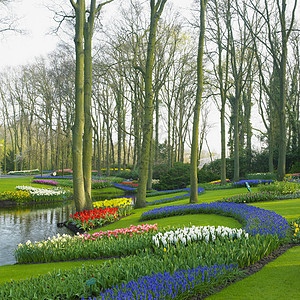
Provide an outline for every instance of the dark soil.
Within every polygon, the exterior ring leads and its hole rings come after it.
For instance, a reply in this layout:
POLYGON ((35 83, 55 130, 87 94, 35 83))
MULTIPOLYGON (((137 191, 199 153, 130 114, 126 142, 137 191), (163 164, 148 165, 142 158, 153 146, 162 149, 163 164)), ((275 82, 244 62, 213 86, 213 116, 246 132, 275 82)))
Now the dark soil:
POLYGON ((205 299, 211 295, 219 292, 230 285, 243 279, 259 271, 266 265, 276 259, 283 254, 288 250, 293 247, 296 246, 300 246, 300 244, 284 244, 275 250, 267 256, 263 258, 257 262, 243 269, 242 270, 242 276, 240 276, 231 281, 219 286, 212 290, 209 294, 194 296, 188 299, 192 300, 200 300, 205 299))

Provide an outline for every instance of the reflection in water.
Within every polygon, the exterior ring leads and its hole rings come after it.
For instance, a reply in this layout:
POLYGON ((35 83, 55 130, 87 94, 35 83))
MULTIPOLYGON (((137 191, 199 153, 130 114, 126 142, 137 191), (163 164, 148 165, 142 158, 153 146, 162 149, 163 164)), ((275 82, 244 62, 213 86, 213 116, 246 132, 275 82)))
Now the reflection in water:
POLYGON ((68 217, 74 210, 74 206, 71 202, 56 207, 52 205, 48 206, 39 206, 21 209, 22 208, 0 210, 0 265, 13 264, 16 262, 13 254, 15 249, 19 243, 25 243, 30 239, 32 242, 37 241, 44 240, 57 234, 71 233, 66 227, 58 228, 57 223, 66 221, 68 217))
MULTIPOLYGON (((67 220, 70 214, 75 213, 75 208, 74 203, 67 202, 69 203, 52 204, 44 205, 39 205, 28 207, 23 206, 15 208, 4 209, 0 209, 0 265, 12 264, 16 263, 13 253, 19 243, 25 244, 29 239, 31 242, 44 240, 55 235, 67 233, 68 234, 74 234, 65 227, 61 228, 57 227, 57 223, 61 223, 67 220)), ((93 201, 100 201, 121 196, 117 194, 112 194, 109 196, 99 196, 93 201)))

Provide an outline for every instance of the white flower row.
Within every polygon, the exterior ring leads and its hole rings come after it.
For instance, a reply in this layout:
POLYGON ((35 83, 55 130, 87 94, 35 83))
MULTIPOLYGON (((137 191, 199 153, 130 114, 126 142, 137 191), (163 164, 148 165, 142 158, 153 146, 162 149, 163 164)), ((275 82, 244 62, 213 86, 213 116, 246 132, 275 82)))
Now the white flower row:
POLYGON ((64 243, 68 241, 69 240, 74 240, 74 236, 73 238, 72 236, 67 234, 62 234, 64 235, 57 234, 57 236, 53 236, 52 238, 48 237, 48 239, 43 241, 37 242, 36 240, 33 244, 29 239, 25 244, 20 243, 19 245, 18 243, 18 248, 20 248, 24 246, 37 247, 47 246, 47 244, 51 244, 64 243))
POLYGON ((152 239, 154 244, 158 247, 162 246, 166 247, 173 244, 175 245, 179 243, 186 244, 193 241, 203 241, 207 242, 214 241, 217 237, 238 238, 244 237, 248 239, 248 233, 241 229, 232 228, 221 226, 216 227, 214 226, 201 226, 199 227, 193 226, 191 227, 186 227, 182 229, 178 229, 165 232, 164 234, 160 232, 154 235, 152 239))
POLYGON ((56 188, 47 189, 41 188, 37 188, 29 186, 16 186, 17 191, 18 190, 27 191, 33 196, 57 196, 66 194, 66 191, 61 188, 56 187, 56 188))
POLYGON ((10 171, 6 174, 11 175, 12 175, 16 173, 24 173, 37 172, 40 170, 38 169, 35 169, 31 170, 24 170, 14 171, 10 171))

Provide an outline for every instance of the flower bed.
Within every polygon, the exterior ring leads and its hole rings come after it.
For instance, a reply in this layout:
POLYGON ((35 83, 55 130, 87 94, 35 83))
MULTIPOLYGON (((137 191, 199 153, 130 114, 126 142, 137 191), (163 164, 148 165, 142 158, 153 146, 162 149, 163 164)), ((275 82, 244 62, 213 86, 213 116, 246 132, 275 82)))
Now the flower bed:
POLYGON ((6 200, 14 201, 18 203, 27 202, 25 201, 30 201, 33 199, 28 191, 7 191, 5 192, 0 193, 1 199, 6 200))
POLYGON ((111 187, 112 185, 112 183, 102 180, 100 180, 92 179, 91 186, 92 189, 101 189, 107 187, 111 187))
POLYGON ((149 197, 151 197, 161 195, 170 194, 177 193, 185 191, 189 191, 191 189, 187 188, 183 188, 185 189, 178 189, 170 190, 156 191, 148 192, 146 196, 149 197))
POLYGON ((300 218, 296 219, 294 221, 290 222, 291 229, 291 233, 292 237, 291 235, 292 242, 296 243, 300 243, 300 218))
POLYGON ((213 226, 194 226, 190 227, 186 227, 182 229, 171 230, 164 233, 160 232, 153 236, 153 241, 157 248, 161 246, 165 248, 173 245, 177 245, 181 243, 185 245, 195 242, 203 241, 207 242, 213 242, 217 239, 221 239, 224 238, 228 239, 243 238, 241 237, 248 238, 248 233, 241 229, 233 229, 228 227, 220 226, 216 228, 213 226))
MULTIPOLYGON (((190 193, 187 193, 187 194, 176 196, 169 198, 161 199, 149 202, 147 202, 147 205, 156 205, 164 203, 168 203, 178 201, 178 200, 188 198, 190 195, 190 193)), ((198 195, 205 192, 205 190, 203 188, 199 187, 198 188, 198 195)), ((190 188, 188 188, 184 190, 190 191, 190 188)))
POLYGON ((58 181, 48 180, 35 179, 31 182, 33 183, 42 184, 55 186, 59 183, 58 181))
POLYGON ((138 183, 128 182, 122 182, 121 184, 126 186, 130 186, 134 188, 137 188, 138 187, 138 183))
POLYGON ((9 175, 28 175, 37 174, 39 171, 39 169, 35 169, 31 170, 24 170, 14 171, 10 171, 6 174, 9 175))
MULTIPOLYGON (((255 262, 278 247, 279 241, 271 235, 263 236, 258 235, 233 239, 227 239, 204 242, 191 244, 161 249, 156 247, 151 251, 147 245, 152 244, 152 234, 144 233, 139 235, 134 233, 133 237, 121 239, 124 235, 116 237, 104 237, 100 239, 77 240, 82 247, 69 248, 66 244, 62 247, 57 246, 55 253, 63 253, 67 251, 77 254, 81 248, 88 249, 91 254, 93 250, 105 255, 107 247, 112 251, 119 248, 123 241, 130 253, 136 252, 136 256, 129 256, 104 262, 105 263, 79 267, 69 270, 59 270, 34 278, 17 282, 7 283, 1 286, 0 298, 6 299, 9 297, 21 299, 27 298, 32 299, 35 292, 42 299, 50 295, 54 298, 61 299, 74 299, 78 295, 85 298, 91 296, 86 286, 86 281, 92 278, 96 281, 91 287, 92 296, 105 296, 105 292, 116 293, 119 286, 125 294, 129 292, 129 286, 124 287, 131 282, 135 286, 144 276, 151 276, 161 278, 162 282, 169 282, 172 286, 160 285, 162 294, 172 290, 174 297, 197 295, 204 295, 216 285, 231 279, 240 272, 236 266, 243 267, 255 262), (201 279, 197 276, 195 282, 194 270, 198 268, 205 270, 213 270, 212 273, 201 273, 201 279), (187 271, 187 276, 180 278, 177 274, 183 270, 187 271), (177 279, 175 286, 171 284, 172 280, 170 276, 177 279), (182 289, 177 290, 176 286, 182 284, 182 289), (99 240, 104 242, 101 244, 96 244, 99 240), (228 273, 227 268, 233 271, 228 273), (112 243, 116 242, 114 248, 112 243), (93 249, 93 245, 98 246, 93 249), (145 241, 144 245, 141 241, 145 241)), ((150 284, 144 291, 144 296, 140 295, 140 298, 151 299, 149 295, 157 289, 150 284)))
POLYGON ((116 207, 109 207, 104 209, 100 208, 95 208, 92 210, 77 212, 72 215, 71 213, 69 221, 66 223, 74 223, 76 227, 84 230, 88 230, 93 228, 96 227, 100 227, 104 225, 106 223, 113 222, 118 216, 118 212, 117 214, 118 208, 116 207))
POLYGON ((134 193, 136 192, 136 188, 130 187, 131 186, 126 186, 122 184, 114 183, 112 183, 113 186, 122 190, 126 192, 130 192, 134 193))
POLYGON ((117 207, 118 209, 118 211, 117 212, 119 217, 125 216, 131 213, 131 212, 133 208, 132 203, 132 199, 130 198, 116 198, 114 199, 101 201, 93 202, 93 206, 97 208, 117 207))
MULTIPOLYGON (((193 294, 192 291, 195 286, 202 284, 202 290, 205 290, 204 287, 212 286, 225 275, 234 274, 238 273, 236 265, 216 265, 218 264, 209 267, 199 266, 195 268, 187 270, 176 270, 174 273, 166 272, 141 277, 134 281, 131 281, 124 285, 124 284, 108 289, 101 293, 98 299, 104 300, 109 299, 173 299, 177 297, 189 297, 193 294)), ((199 289, 196 293, 200 293, 199 289)))
POLYGON ((88 233, 72 236, 65 234, 55 236, 44 241, 34 242, 28 241, 24 244, 19 244, 14 254, 17 262, 20 263, 34 263, 41 262, 62 261, 76 259, 110 257, 124 255, 135 254, 139 251, 150 247, 152 243, 152 236, 155 231, 157 231, 157 224, 151 225, 146 224, 135 226, 131 225, 129 228, 122 228, 111 231, 101 231, 90 234, 88 233))
POLYGON ((237 182, 232 182, 232 186, 237 188, 241 187, 245 187, 246 182, 252 187, 254 187, 260 184, 267 184, 274 183, 274 181, 270 179, 266 180, 267 179, 254 179, 250 180, 241 180, 237 182))
MULTIPOLYGON (((209 184, 220 184, 221 182, 221 180, 217 180, 209 182, 209 184)), ((228 179, 226 179, 226 182, 228 183, 231 181, 228 179)))
MULTIPOLYGON (((35 176, 34 179, 49 179, 53 180, 53 176, 35 176)), ((55 176, 55 180, 60 179, 72 179, 72 176, 55 176)))
POLYGON ((278 195, 278 193, 277 192, 273 192, 265 191, 267 192, 249 193, 233 196, 228 198, 224 198, 217 202, 221 202, 240 203, 250 203, 254 202, 265 201, 276 200, 278 195))
POLYGON ((273 212, 244 204, 230 203, 204 203, 202 204, 170 206, 153 209, 142 214, 140 220, 148 220, 161 218, 171 216, 202 213, 214 213, 232 217, 241 222, 244 226, 244 230, 251 235, 255 235, 257 234, 264 235, 269 234, 273 235, 277 234, 281 238, 286 236, 289 227, 285 218, 273 212))
POLYGON ((29 192, 31 197, 30 201, 37 201, 35 202, 42 201, 50 201, 61 200, 71 195, 71 193, 66 191, 61 188, 56 187, 56 188, 47 189, 39 188, 35 188, 31 186, 16 186, 17 191, 18 190, 25 191, 29 192))

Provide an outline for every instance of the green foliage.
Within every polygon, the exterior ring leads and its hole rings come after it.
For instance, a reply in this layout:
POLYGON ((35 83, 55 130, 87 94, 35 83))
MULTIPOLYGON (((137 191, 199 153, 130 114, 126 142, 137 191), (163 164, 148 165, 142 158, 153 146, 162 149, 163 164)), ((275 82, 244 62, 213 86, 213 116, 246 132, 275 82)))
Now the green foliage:
POLYGON ((31 201, 33 200, 29 192, 27 191, 7 191, 2 193, 1 192, 0 196, 2 200, 9 200, 17 202, 22 202, 31 201))
POLYGON ((102 176, 104 177, 100 177, 97 179, 102 180, 114 183, 122 183, 124 180, 124 178, 118 177, 102 176))
POLYGON ((235 187, 231 184, 230 183, 228 184, 223 185, 219 184, 202 183, 198 184, 198 187, 201 187, 205 189, 206 190, 216 190, 231 189, 235 187))
POLYGON ((278 192, 271 192, 267 191, 265 192, 253 193, 249 193, 238 195, 232 197, 226 198, 224 198, 217 202, 225 202, 244 203, 249 203, 263 201, 268 201, 277 199, 278 192))
POLYGON ((290 170, 290 173, 300 173, 300 161, 297 161, 293 163, 290 170))
POLYGON ((98 181, 92 180, 91 187, 93 189, 100 189, 108 187, 111 187, 112 186, 111 182, 102 181, 98 181))
MULTIPOLYGON (((216 179, 220 179, 221 175, 221 159, 217 159, 208 164, 205 164, 202 169, 206 171, 208 171, 216 175, 216 179)), ((226 158, 226 174, 227 178, 232 179, 234 176, 234 159, 232 158, 226 158)), ((247 172, 247 159, 244 157, 240 157, 240 177, 244 177, 247 172)), ((211 181, 214 180, 213 178, 211 181)))
POLYGON ((131 170, 129 171, 126 170, 122 171, 116 174, 115 176, 123 178, 128 179, 138 180, 138 170, 131 170))
POLYGON ((290 222, 291 230, 291 239, 293 243, 300 243, 300 218, 298 218, 290 222))
POLYGON ((273 173, 253 173, 249 174, 245 174, 247 175, 245 176, 247 180, 251 180, 258 179, 266 180, 270 179, 272 180, 276 180, 277 176, 277 174, 273 173))
POLYGON ((153 176, 152 174, 153 179, 158 179, 163 175, 164 175, 168 172, 169 168, 168 164, 164 163, 159 163, 161 164, 155 164, 153 167, 153 176))
POLYGON ((151 231, 141 234, 133 233, 123 234, 119 234, 115 237, 105 235, 91 239, 92 236, 87 234, 83 235, 78 235, 73 237, 66 235, 54 237, 50 240, 43 241, 36 243, 32 243, 28 242, 23 245, 19 245, 14 254, 18 263, 30 263, 45 262, 62 261, 87 258, 94 259, 104 257, 110 257, 130 255, 138 254, 142 250, 146 248, 150 248, 152 244, 152 239, 153 233, 151 231))
MULTIPOLYGON (((179 163, 179 162, 174 164, 174 167, 161 174, 159 179, 159 183, 153 184, 153 188, 159 190, 164 190, 179 189, 184 188, 190 184, 190 164, 184 163, 179 163)), ((212 172, 202 169, 197 171, 198 178, 198 182, 209 182, 218 179, 218 176, 212 172)))
POLYGON ((299 192, 300 185, 297 183, 290 182, 286 181, 281 182, 277 181, 277 182, 266 185, 260 185, 259 187, 259 191, 271 191, 276 192, 276 191, 281 195, 294 194, 299 192))
POLYGON ((65 187, 69 187, 72 188, 73 186, 73 180, 58 180, 59 184, 58 182, 57 186, 65 187))
POLYGON ((73 172, 67 171, 61 172, 63 171, 56 171, 55 173, 57 174, 54 176, 73 176, 73 172))

